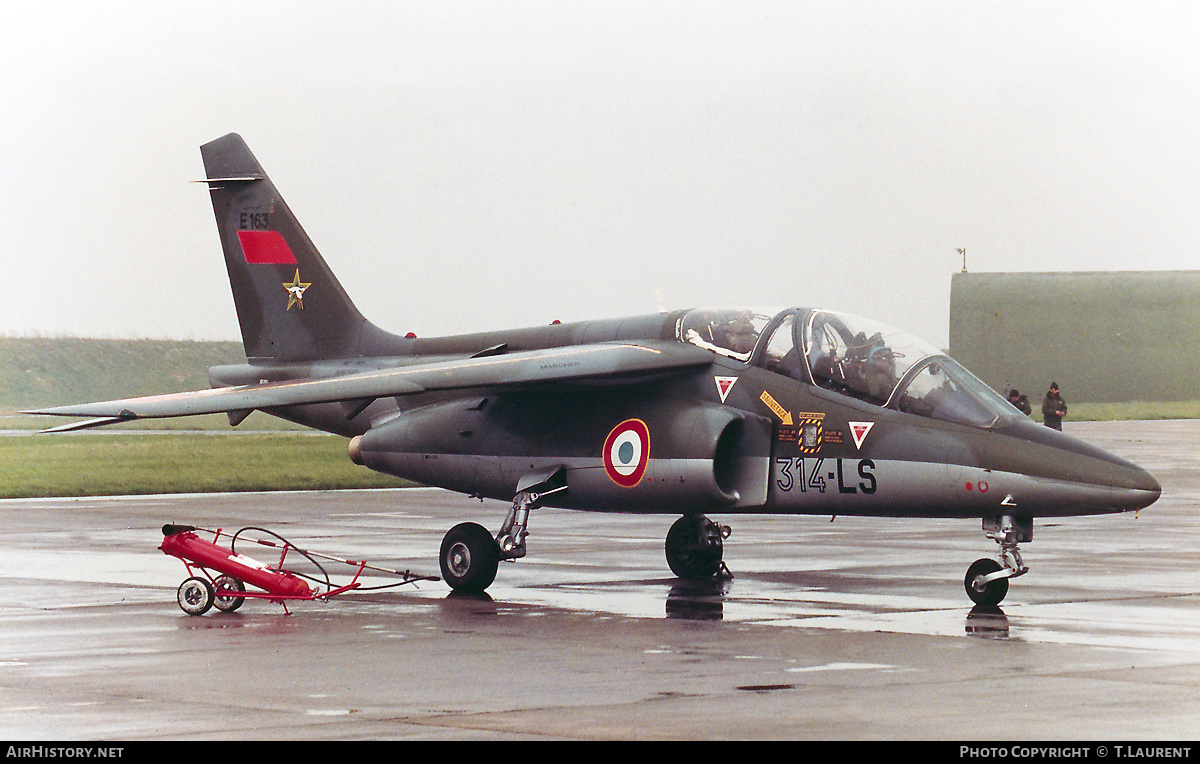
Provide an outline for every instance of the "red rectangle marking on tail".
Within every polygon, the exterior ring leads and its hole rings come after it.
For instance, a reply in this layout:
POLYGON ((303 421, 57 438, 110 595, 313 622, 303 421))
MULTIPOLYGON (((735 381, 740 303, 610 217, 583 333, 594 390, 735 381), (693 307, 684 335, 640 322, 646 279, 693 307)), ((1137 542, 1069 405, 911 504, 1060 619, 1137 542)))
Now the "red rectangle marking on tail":
POLYGON ((276 231, 260 231, 238 230, 238 236, 246 262, 250 264, 297 264, 296 258, 280 232, 276 231))

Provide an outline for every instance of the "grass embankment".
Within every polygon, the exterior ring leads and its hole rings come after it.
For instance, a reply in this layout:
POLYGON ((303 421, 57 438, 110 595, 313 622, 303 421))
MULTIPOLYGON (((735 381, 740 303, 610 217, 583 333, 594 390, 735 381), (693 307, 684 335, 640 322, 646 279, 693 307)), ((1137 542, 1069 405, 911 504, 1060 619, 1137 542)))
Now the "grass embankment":
MULTIPOLYGON (((0 429, 42 429, 66 423, 71 419, 22 416, 18 411, 64 405, 203 389, 210 387, 206 369, 212 366, 240 364, 246 361, 240 342, 207 342, 164 340, 118 340, 65 337, 42 337, 24 338, 0 337, 0 429)), ((140 421, 122 425, 123 429, 186 430, 229 430, 228 418, 223 414, 140 421)), ((270 430, 298 431, 304 428, 255 411, 239 428, 243 431, 270 430)))
POLYGON ((240 343, 160 340, 111 340, 65 337, 42 337, 24 338, 0 337, 0 406, 16 410, 208 388, 207 368, 211 366, 246 363, 240 343))
MULTIPOLYGON (((0 437, 0 498, 232 491, 365 488, 405 485, 400 481, 351 464, 344 438, 311 434, 305 429, 256 411, 234 431, 223 414, 121 424, 121 434, 100 430, 68 434, 0 437), (138 429, 173 430, 180 434, 138 433, 138 429), (186 434, 186 430, 210 431, 186 434)), ((29 417, 15 413, 24 409, 208 388, 207 367, 246 362, 240 343, 154 340, 109 340, 74 338, 0 338, 0 429, 37 430, 73 420, 53 417, 29 417)))
MULTIPOLYGON (((1134 420, 1194 419, 1200 419, 1200 400, 1170 402, 1138 401, 1119 403, 1072 403, 1068 401, 1068 421, 1111 421, 1134 420)), ((1040 422, 1040 403, 1034 414, 1040 422)))
POLYGON ((295 433, 211 434, 129 434, 88 434, 0 437, 0 498, 281 490, 338 489, 394 487, 412 485, 350 463, 344 437, 295 433))

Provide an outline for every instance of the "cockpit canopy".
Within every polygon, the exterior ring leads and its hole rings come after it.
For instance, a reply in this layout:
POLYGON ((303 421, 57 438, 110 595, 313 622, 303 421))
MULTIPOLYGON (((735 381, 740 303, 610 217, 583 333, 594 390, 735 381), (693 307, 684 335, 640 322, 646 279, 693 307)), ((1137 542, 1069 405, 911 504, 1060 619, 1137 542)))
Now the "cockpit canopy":
POLYGON ((683 316, 677 329, 678 339, 743 362, 749 361, 758 340, 763 331, 780 312, 776 309, 761 310, 749 309, 712 309, 698 308, 690 311, 683 316))
POLYGON ((907 333, 867 319, 822 310, 698 309, 687 312, 677 326, 678 339, 742 362, 753 363, 767 370, 873 404, 914 414, 986 428, 1013 417, 1017 412, 1006 400, 939 349, 907 333))

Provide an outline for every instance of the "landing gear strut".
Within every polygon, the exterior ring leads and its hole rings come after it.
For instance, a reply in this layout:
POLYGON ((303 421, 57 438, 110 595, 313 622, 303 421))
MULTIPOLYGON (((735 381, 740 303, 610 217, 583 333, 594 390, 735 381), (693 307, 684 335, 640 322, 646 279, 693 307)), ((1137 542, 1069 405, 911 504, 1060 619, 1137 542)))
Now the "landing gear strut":
POLYGON ((1009 579, 1022 575, 1028 571, 1021 557, 1017 544, 1031 541, 1033 533, 1032 518, 1004 516, 996 518, 985 519, 983 526, 987 536, 1000 545, 999 561, 988 558, 980 558, 969 567, 964 580, 964 587, 969 598, 979 606, 994 607, 1002 601, 1008 592, 1009 579))
POLYGON ((528 475, 519 482, 513 504, 498 534, 493 538, 484 527, 476 523, 462 523, 452 528, 444 537, 440 551, 440 565, 443 579, 454 591, 481 592, 494 582, 500 560, 518 559, 525 556, 528 519, 530 510, 540 507, 545 496, 566 490, 561 466, 528 475))
POLYGON ((729 526, 722 526, 702 515, 685 515, 675 522, 668 532, 665 544, 666 559, 670 568, 679 578, 709 578, 720 575, 732 577, 723 561, 723 540, 731 534, 729 526))

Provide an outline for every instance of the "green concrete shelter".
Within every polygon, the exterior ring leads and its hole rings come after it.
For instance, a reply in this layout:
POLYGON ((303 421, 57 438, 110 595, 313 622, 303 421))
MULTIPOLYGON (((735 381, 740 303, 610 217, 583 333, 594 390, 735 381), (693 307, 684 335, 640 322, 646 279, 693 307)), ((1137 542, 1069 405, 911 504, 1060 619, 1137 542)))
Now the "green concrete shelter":
POLYGON ((950 354, 1001 394, 1013 387, 1028 395, 1036 414, 1042 398, 1052 381, 1058 383, 1067 402, 1179 401, 1200 398, 1200 271, 1112 271, 1108 272, 962 273, 953 274, 949 326, 950 354))

